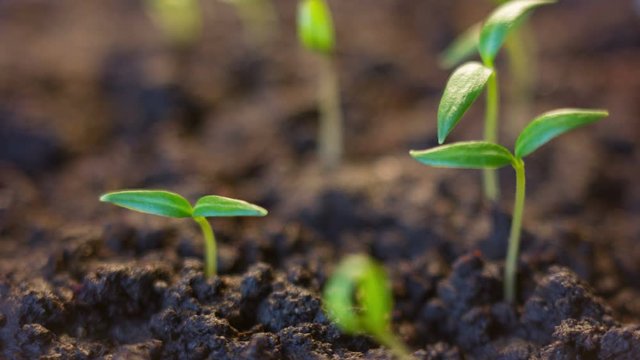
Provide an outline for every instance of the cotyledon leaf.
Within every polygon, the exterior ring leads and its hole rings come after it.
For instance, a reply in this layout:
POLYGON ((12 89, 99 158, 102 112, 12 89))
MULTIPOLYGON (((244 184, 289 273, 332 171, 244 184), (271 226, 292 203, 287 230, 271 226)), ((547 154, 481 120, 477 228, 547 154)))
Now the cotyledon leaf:
POLYGON ((124 190, 105 194, 100 197, 101 201, 110 203, 132 210, 144 213, 175 218, 184 218, 192 216, 192 208, 190 204, 186 199, 179 195, 171 192, 159 190, 124 190))
POLYGON ((572 109, 560 109, 545 113, 541 115, 528 124, 516 140, 515 151, 515 156, 519 158, 523 158, 536 150, 540 147, 556 137, 576 128, 598 121, 608 116, 608 112, 604 110, 578 109, 572 109))
POLYGON ((411 151, 410 155, 420 162, 428 166, 450 168, 481 169, 494 169, 509 165, 514 163, 515 159, 509 150, 500 145, 489 142, 479 141, 470 141, 468 142, 459 142, 441 146, 426 150, 418 151, 411 151))
POLYGON ((324 0, 301 0, 298 6, 297 22, 298 30, 298 36, 301 42, 307 49, 321 53, 326 54, 333 52, 335 45, 335 39, 333 22, 330 10, 327 4, 324 0))
POLYGON ((389 282, 384 269, 372 259, 365 255, 351 255, 341 262, 328 282, 324 292, 324 300, 329 316, 344 331, 351 334, 365 333, 376 334, 381 334, 388 330, 393 303, 389 282))
POLYGON ((498 7, 487 19, 481 29, 479 38, 478 49, 485 64, 493 64, 495 58, 510 31, 517 26, 531 10, 541 6, 555 3, 555 0, 513 0, 505 3, 498 7))
POLYGON ((459 67, 451 76, 447 83, 439 105, 438 114, 438 141, 441 145, 460 120, 464 114, 478 97, 492 74, 492 70, 477 62, 468 62, 459 67))
POLYGON ((245 201, 216 195, 203 196, 198 200, 194 207, 193 214, 194 217, 220 217, 243 216, 264 216, 268 214, 267 210, 259 206, 249 203, 245 201))

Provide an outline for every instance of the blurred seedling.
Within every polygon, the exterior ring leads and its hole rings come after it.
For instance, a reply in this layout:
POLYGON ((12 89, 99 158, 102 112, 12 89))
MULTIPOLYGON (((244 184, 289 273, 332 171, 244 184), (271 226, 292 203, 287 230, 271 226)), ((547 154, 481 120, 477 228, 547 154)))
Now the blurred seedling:
POLYGON ((608 112, 603 110, 561 109, 542 114, 527 125, 516 140, 514 154, 502 146, 492 142, 484 141, 459 142, 421 151, 410 151, 411 156, 420 162, 428 166, 449 168, 486 169, 494 170, 508 165, 512 166, 516 174, 516 186, 512 220, 505 263, 504 286, 505 301, 511 302, 515 301, 517 267, 522 221, 525 202, 525 164, 523 159, 543 145, 558 136, 576 128, 598 121, 608 116, 608 112))
POLYGON ((272 0, 221 0, 234 6, 245 30, 247 41, 257 47, 264 47, 273 39, 277 31, 277 14, 273 5, 272 0))
POLYGON ((319 132, 318 137, 319 156, 325 168, 334 168, 340 163, 343 152, 343 121, 340 106, 339 83, 334 63, 335 38, 333 21, 329 7, 324 0, 301 0, 298 5, 297 23, 299 40, 306 49, 319 55, 318 78, 318 100, 320 116, 319 132))
MULTIPOLYGON (((455 108, 458 104, 446 98, 447 93, 459 97, 472 99, 466 108, 461 112, 454 111, 459 117, 452 122, 456 125, 460 118, 486 85, 487 89, 485 111, 484 140, 490 142, 498 142, 498 126, 500 93, 497 75, 495 67, 495 60, 506 39, 510 35, 512 61, 517 62, 516 78, 523 78, 534 72, 532 66, 525 64, 531 57, 526 51, 525 41, 517 32, 515 38, 514 33, 524 21, 529 13, 536 8, 545 5, 555 3, 555 0, 514 0, 502 4, 491 13, 484 23, 475 25, 453 44, 444 57, 445 65, 451 65, 460 61, 468 56, 472 48, 476 47, 482 60, 485 69, 478 69, 471 75, 481 73, 489 75, 483 76, 472 86, 465 86, 466 80, 463 76, 455 81, 450 80, 440 105, 439 114, 443 111, 441 107, 455 108)), ((486 169, 483 174, 484 192, 486 197, 492 201, 496 201, 499 195, 499 188, 497 176, 495 171, 486 169)), ((468 64, 464 64, 451 77, 466 75, 470 75, 459 71, 468 64)), ((448 132, 443 136, 439 135, 439 143, 443 143, 448 132)))
POLYGON ((173 218, 191 218, 198 224, 204 237, 205 253, 205 274, 208 278, 217 274, 217 250, 215 236, 207 219, 209 217, 223 217, 250 216, 261 217, 267 215, 267 210, 256 205, 240 200, 220 196, 212 195, 201 197, 193 207, 185 198, 175 193, 159 190, 124 190, 105 194, 100 197, 101 201, 106 202, 138 212, 173 218))
POLYGON ((400 359, 411 359, 410 353, 405 344, 392 333, 390 320, 393 307, 393 300, 388 279, 385 270, 376 262, 365 255, 351 255, 344 259, 338 266, 325 287, 323 297, 328 316, 343 332, 353 335, 370 335, 378 342, 387 347, 400 359))

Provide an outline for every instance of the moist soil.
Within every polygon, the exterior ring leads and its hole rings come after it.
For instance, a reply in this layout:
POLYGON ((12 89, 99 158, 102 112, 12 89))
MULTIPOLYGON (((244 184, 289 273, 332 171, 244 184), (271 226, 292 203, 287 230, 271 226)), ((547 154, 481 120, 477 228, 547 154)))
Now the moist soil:
MULTIPOLYGON (((142 2, 0 1, 0 114, 0 359, 391 359, 391 354, 366 336, 346 336, 327 320, 321 300, 321 290, 341 256, 364 252, 383 262, 392 280, 395 306, 392 318, 394 331, 414 350, 416 359, 640 359, 640 190, 638 186, 640 127, 640 21, 631 1, 570 0, 539 11, 530 20, 538 41, 536 81, 531 108, 510 116, 508 62, 500 60, 504 88, 503 141, 510 147, 525 118, 561 106, 609 108, 611 118, 554 141, 527 159, 528 193, 516 304, 502 302, 502 274, 514 182, 512 169, 501 170, 502 194, 500 205, 488 206, 482 201, 479 172, 426 168, 410 159, 406 151, 435 146, 435 108, 449 72, 438 67, 436 54, 462 29, 486 15, 491 5, 475 1, 416 1, 332 2, 340 41, 337 55, 346 121, 346 157, 342 167, 329 173, 320 169, 315 156, 316 117, 314 59, 299 49, 294 34, 295 0, 276 2, 281 19, 278 39, 260 49, 246 41, 232 8, 221 3, 204 5, 206 30, 200 43, 179 53, 168 47, 144 13, 142 2), (164 188, 194 198, 211 193, 246 199, 271 210, 265 219, 212 219, 219 243, 219 277, 203 277, 202 240, 194 223, 133 213, 97 201, 100 193, 121 188, 164 188)), ((477 139, 481 133, 482 103, 478 103, 454 132, 452 140, 477 139)))

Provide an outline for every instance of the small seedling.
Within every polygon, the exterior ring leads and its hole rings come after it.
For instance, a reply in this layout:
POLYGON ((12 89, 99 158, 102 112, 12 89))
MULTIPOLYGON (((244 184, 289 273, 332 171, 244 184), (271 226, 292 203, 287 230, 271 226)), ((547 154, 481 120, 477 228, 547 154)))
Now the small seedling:
POLYGON ((297 22, 299 39, 302 45, 308 50, 319 55, 319 79, 318 100, 320 112, 320 128, 318 138, 319 156, 325 168, 334 168, 340 163, 343 151, 343 126, 342 113, 340 107, 339 85, 338 76, 333 61, 333 55, 335 48, 335 39, 333 22, 329 8, 324 0, 301 0, 298 6, 297 22))
MULTIPOLYGON (((464 77, 452 81, 455 76, 467 75, 466 73, 454 72, 448 84, 440 106, 456 108, 455 98, 471 98, 470 102, 462 111, 455 114, 457 118, 453 122, 453 126, 445 131, 444 136, 439 133, 439 142, 442 143, 446 137, 483 88, 487 88, 485 112, 484 140, 492 143, 498 142, 499 88, 495 64, 496 56, 510 34, 518 28, 530 11, 541 6, 554 3, 556 0, 514 0, 503 4, 494 11, 481 26, 477 26, 466 32, 464 37, 458 41, 447 56, 447 62, 452 63, 464 57, 471 45, 477 42, 477 47, 485 69, 476 68, 472 75, 482 73, 482 78, 468 80, 482 80, 482 82, 475 81, 474 86, 465 86, 466 81, 464 77), (490 74, 486 78, 484 74, 490 74)), ((499 195, 498 179, 494 170, 485 169, 483 179, 485 196, 492 201, 496 201, 499 195)), ((522 39, 516 39, 517 45, 521 47, 522 39)), ((532 71, 525 67, 523 71, 532 71)), ((468 65, 464 64, 460 70, 468 65)))
POLYGON ((208 277, 216 275, 217 267, 217 252, 215 236, 206 217, 256 216, 261 217, 267 215, 268 211, 263 208, 244 201, 220 196, 212 195, 201 197, 193 207, 184 197, 172 192, 157 190, 125 190, 105 194, 100 197, 101 201, 109 203, 132 210, 148 214, 174 218, 191 218, 199 225, 205 240, 205 275, 208 277))
POLYGON ((514 168, 516 175, 516 184, 513 214, 505 263, 504 288, 505 299, 510 302, 514 302, 516 291, 516 277, 522 220, 525 201, 525 164, 523 159, 543 145, 558 136, 576 128, 598 121, 608 116, 608 112, 603 110, 561 109, 543 114, 531 122, 520 134, 515 143, 515 150, 513 154, 503 146, 485 141, 459 142, 422 151, 410 151, 411 156, 427 166, 450 168, 483 169, 494 170, 509 165, 514 168))
POLYGON ((177 47, 182 48, 191 46, 200 37, 202 30, 202 15, 199 3, 199 0, 146 0, 151 15, 157 24, 164 32, 167 38, 177 47))
POLYGON ((325 287, 323 297, 327 312, 331 320, 336 323, 343 332, 354 335, 363 334, 371 335, 377 341, 387 347, 400 359, 410 359, 409 351, 403 342, 392 333, 390 320, 393 303, 389 282, 385 270, 376 262, 365 255, 351 255, 343 260, 339 265, 325 287))

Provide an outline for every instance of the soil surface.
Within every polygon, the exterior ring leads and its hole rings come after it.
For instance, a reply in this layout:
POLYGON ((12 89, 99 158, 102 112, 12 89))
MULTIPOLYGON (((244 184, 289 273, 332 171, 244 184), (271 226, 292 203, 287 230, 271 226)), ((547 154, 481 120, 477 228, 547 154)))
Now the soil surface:
MULTIPOLYGON (((346 254, 365 252, 382 262, 392 278, 395 303, 393 329, 412 348, 416 359, 640 359, 640 152, 640 17, 631 0, 566 0, 538 11, 530 20, 537 39, 537 83, 528 117, 559 107, 607 108, 612 115, 604 121, 553 141, 527 160, 528 194, 516 305, 502 302, 502 273, 514 182, 512 169, 500 171, 503 193, 499 207, 483 204, 478 171, 431 169, 410 159, 407 150, 434 147, 437 104, 449 72, 438 67, 437 55, 455 35, 490 12, 490 2, 420 0, 332 1, 339 42, 337 57, 346 121, 346 157, 342 168, 328 174, 320 169, 315 156, 316 115, 314 59, 299 48, 294 35, 295 0, 278 1, 279 37, 262 49, 247 41, 232 7, 222 2, 204 2, 205 32, 195 47, 176 53, 166 42, 145 13, 142 1, 0 0, 0 212, 0 359, 391 359, 390 353, 365 336, 344 336, 324 315, 320 293, 335 264, 346 254), (203 277, 202 240, 195 223, 138 214, 97 202, 101 192, 124 188, 164 188, 194 199, 208 193, 245 199, 270 209, 268 218, 211 220, 219 242, 219 277, 203 277)), ((504 88, 503 143, 510 147, 524 123, 508 120, 510 87, 507 58, 499 63, 504 88)), ((483 106, 479 101, 454 132, 452 140, 480 138, 483 106)))

